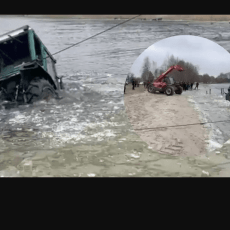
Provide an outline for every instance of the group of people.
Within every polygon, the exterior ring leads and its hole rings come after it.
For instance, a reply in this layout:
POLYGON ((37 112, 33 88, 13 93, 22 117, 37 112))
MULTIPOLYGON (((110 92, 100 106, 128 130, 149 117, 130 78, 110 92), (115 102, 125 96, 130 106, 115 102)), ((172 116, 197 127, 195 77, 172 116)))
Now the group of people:
POLYGON ((131 89, 135 90, 135 87, 139 87, 139 81, 138 80, 134 80, 133 78, 132 82, 133 88, 131 89))
MULTIPOLYGON (((182 87, 184 91, 191 89, 192 91, 194 83, 184 82, 180 82, 180 86, 182 87)), ((197 81, 196 86, 194 89, 198 89, 199 84, 197 81)))
MULTIPOLYGON (((139 87, 140 82, 138 80, 134 80, 133 78, 132 83, 132 87, 133 85, 132 90, 135 90, 135 87, 139 87)), ((124 93, 125 95, 126 85, 127 84, 125 81, 124 89, 124 93)))
MULTIPOLYGON (((194 83, 184 82, 180 82, 180 85, 183 89, 185 91, 190 89, 193 90, 193 87, 194 83)), ((132 90, 135 90, 135 87, 139 87, 139 82, 138 80, 134 80, 133 78, 132 83, 132 90)), ((151 84, 150 82, 146 82, 145 80, 144 84, 144 88, 148 89, 149 84, 151 84)), ((198 90, 199 83, 197 82, 196 82, 194 90, 198 89, 196 90, 198 90)), ((126 84, 125 82, 124 89, 124 95, 125 93, 126 88, 126 84)))

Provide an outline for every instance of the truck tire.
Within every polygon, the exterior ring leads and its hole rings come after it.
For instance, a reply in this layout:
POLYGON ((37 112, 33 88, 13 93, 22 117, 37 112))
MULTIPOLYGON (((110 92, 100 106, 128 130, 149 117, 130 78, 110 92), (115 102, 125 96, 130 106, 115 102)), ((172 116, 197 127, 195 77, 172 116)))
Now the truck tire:
POLYGON ((148 92, 151 93, 155 93, 154 86, 153 85, 149 85, 148 88, 148 92))
POLYGON ((177 90, 175 90, 175 93, 178 94, 182 94, 183 90, 181 86, 177 86, 177 90))
POLYGON ((30 82, 25 94, 27 102, 28 103, 32 103, 39 100, 49 100, 50 98, 55 96, 55 91, 51 84, 50 85, 49 81, 42 78, 36 77, 30 82))
POLYGON ((170 96, 174 94, 174 92, 173 88, 168 86, 165 90, 165 94, 168 96, 170 96))

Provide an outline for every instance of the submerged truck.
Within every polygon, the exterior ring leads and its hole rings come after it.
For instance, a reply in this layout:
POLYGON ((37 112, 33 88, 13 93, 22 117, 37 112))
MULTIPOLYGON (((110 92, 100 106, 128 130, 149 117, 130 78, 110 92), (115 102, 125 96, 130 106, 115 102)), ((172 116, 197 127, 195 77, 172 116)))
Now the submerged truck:
POLYGON ((26 103, 32 103, 36 101, 53 97, 60 98, 58 93, 63 87, 62 78, 58 77, 57 74, 55 65, 56 61, 45 46, 32 28, 27 25, 7 33, 0 36, 0 99, 6 101, 26 103))

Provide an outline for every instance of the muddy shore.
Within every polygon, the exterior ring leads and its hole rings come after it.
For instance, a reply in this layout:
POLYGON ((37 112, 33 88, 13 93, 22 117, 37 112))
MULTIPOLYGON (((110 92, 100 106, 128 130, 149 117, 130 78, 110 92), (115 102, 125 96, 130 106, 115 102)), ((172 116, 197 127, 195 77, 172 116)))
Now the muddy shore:
POLYGON ((185 96, 175 94, 172 96, 167 96, 164 94, 150 94, 145 90, 143 84, 133 90, 130 83, 126 88, 126 93, 124 97, 126 112, 135 131, 141 138, 144 141, 155 150, 162 154, 185 156, 197 156, 206 154, 206 145, 205 141, 207 137, 206 130, 201 125, 185 126, 167 128, 149 129, 149 128, 181 125, 182 124, 191 124, 200 122, 197 112, 190 105, 185 96))
MULTIPOLYGON (((190 21, 230 21, 230 15, 142 15, 136 19, 143 20, 150 20, 158 18, 162 18, 162 20, 172 20, 179 21, 177 20, 190 21)), ((137 15, 101 15, 97 14, 95 15, 17 15, 15 16, 34 17, 39 18, 43 17, 44 18, 63 19, 77 18, 82 19, 128 19, 137 15)), ((1 15, 1 17, 8 16, 6 15, 1 15)))

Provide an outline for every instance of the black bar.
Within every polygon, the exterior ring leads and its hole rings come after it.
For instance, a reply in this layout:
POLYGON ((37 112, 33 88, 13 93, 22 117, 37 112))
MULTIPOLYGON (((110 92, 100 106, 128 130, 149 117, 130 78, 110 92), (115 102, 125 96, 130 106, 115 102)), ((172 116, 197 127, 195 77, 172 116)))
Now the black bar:
POLYGON ((23 44, 24 43, 20 41, 20 40, 13 37, 9 35, 8 34, 9 37, 23 44))

